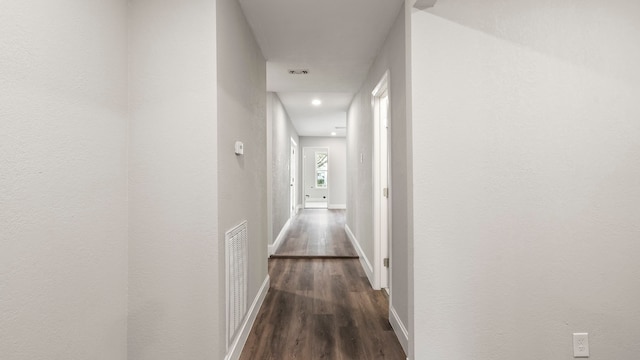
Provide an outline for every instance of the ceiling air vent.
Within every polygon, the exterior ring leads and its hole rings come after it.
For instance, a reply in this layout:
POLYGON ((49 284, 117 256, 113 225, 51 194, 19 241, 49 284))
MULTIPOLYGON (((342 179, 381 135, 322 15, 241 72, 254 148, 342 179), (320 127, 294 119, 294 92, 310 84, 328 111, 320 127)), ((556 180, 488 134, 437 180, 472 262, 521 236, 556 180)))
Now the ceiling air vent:
POLYGON ((288 70, 289 74, 294 75, 305 75, 309 74, 309 70, 307 69, 290 69, 288 70))

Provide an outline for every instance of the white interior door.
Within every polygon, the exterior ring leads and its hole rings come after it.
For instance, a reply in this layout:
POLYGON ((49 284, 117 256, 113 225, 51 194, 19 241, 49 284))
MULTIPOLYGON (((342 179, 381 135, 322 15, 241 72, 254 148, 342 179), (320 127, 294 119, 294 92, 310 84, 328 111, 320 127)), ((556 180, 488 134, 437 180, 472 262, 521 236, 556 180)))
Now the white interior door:
POLYGON ((388 79, 390 74, 387 71, 372 93, 373 99, 374 130, 373 137, 374 146, 373 167, 374 234, 374 289, 389 289, 390 282, 391 265, 390 261, 391 255, 390 245, 391 239, 389 235, 390 231, 390 212, 389 201, 391 194, 389 176, 389 127, 390 123, 388 79))
MULTIPOLYGON (((381 249, 383 262, 390 257, 389 245, 390 247, 389 238, 389 176, 388 141, 388 121, 389 99, 388 92, 385 91, 380 98, 380 107, 379 105, 380 118, 380 187, 382 194, 380 208, 380 225, 381 249)), ((381 288, 388 288, 389 284, 389 264, 387 260, 382 269, 381 278, 381 288)))

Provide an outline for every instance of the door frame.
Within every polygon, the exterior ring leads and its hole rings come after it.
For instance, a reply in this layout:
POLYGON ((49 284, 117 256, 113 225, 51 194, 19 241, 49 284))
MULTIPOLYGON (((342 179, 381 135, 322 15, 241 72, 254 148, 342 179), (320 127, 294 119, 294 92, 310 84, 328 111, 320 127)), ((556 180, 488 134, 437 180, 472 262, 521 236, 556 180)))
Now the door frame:
POLYGON ((387 69, 372 92, 373 134, 373 186, 373 203, 374 207, 373 216, 374 254, 374 281, 373 288, 377 290, 388 288, 390 297, 392 296, 391 285, 392 264, 391 241, 391 208, 392 192, 390 170, 390 147, 391 117, 390 71, 387 69), (383 97, 387 97, 386 120, 386 136, 383 136, 383 128, 385 124, 381 123, 380 111, 381 101, 383 97), (388 269, 384 265, 384 258, 390 258, 388 269), (386 186, 386 197, 383 193, 386 186), (383 183, 387 182, 385 187, 383 183))

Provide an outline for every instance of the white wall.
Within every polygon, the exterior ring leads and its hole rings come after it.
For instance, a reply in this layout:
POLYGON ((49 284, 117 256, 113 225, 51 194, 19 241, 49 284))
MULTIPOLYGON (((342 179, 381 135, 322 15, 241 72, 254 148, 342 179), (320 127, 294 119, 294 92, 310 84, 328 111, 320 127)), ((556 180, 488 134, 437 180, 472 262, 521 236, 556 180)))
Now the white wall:
POLYGON ((222 358, 226 352, 224 344, 224 299, 222 241, 223 230, 238 219, 250 219, 250 302, 266 277, 266 188, 262 185, 266 167, 265 144, 265 62, 235 0, 150 1, 132 0, 77 5, 59 1, 4 2, 0 20, 0 88, 2 117, 0 195, 2 226, 0 260, 0 358, 5 359, 177 359, 222 358), (246 141, 248 154, 240 160, 233 155, 232 138, 246 141), (218 172, 226 175, 218 188, 218 172), (127 99, 131 110, 127 123, 127 99), (219 43, 221 62, 216 58, 219 43), (127 184, 127 156, 130 164, 127 184))
POLYGON ((130 148, 129 303, 129 359, 221 359, 224 354, 224 317, 220 310, 224 307, 224 282, 220 282, 222 254, 219 250, 220 236, 218 226, 217 96, 216 53, 216 3, 208 0, 173 0, 169 1, 135 0, 130 2, 130 107, 131 111, 130 148))
POLYGON ((572 332, 589 332, 592 360, 636 358, 640 326, 640 287, 638 283, 640 239, 640 101, 640 46, 640 3, 632 0, 598 1, 501 1, 441 0, 433 9, 412 15, 414 223, 415 349, 412 359, 572 359, 572 332))
POLYGON ((347 172, 347 202, 346 225, 355 236, 369 262, 373 260, 374 253, 373 234, 373 169, 372 165, 373 153, 373 119, 371 109, 371 99, 367 92, 368 86, 363 85, 363 89, 355 95, 347 114, 347 172))
MULTIPOLYGON (((347 201, 347 182, 346 149, 346 139, 338 137, 300 137, 300 148, 309 147, 320 147, 329 149, 328 178, 329 208, 345 208, 347 201)), ((301 187, 301 197, 305 194, 301 187)), ((302 165, 303 158, 300 162, 302 165)), ((301 180, 301 186, 303 185, 301 180)))
POLYGON ((126 360, 127 236, 127 215, 126 140, 127 122, 126 1, 76 2, 54 0, 38 1, 9 1, 2 1, 0 16, 0 329, 0 356, 3 360, 46 359, 89 359, 126 360))
POLYGON ((354 233, 369 260, 374 261, 373 226, 373 171, 372 167, 373 137, 372 90, 376 87, 386 71, 389 70, 389 86, 391 119, 390 124, 391 209, 392 237, 391 262, 392 266, 391 289, 391 305, 403 326, 407 327, 409 322, 408 295, 408 270, 409 243, 408 192, 409 186, 407 153, 408 143, 408 132, 406 116, 407 103, 406 96, 405 15, 403 10, 398 15, 379 53, 376 58, 360 91, 353 100, 348 116, 348 128, 349 196, 347 216, 347 224, 354 233), (360 164, 360 153, 364 154, 364 161, 360 164))
MULTIPOLYGON (((267 232, 267 177, 266 72, 266 62, 239 5, 238 0, 217 0, 217 13, 218 117, 219 203, 219 238, 224 239, 224 233, 244 220, 248 221, 249 262, 248 277, 248 304, 254 300, 267 276, 267 250, 269 234, 267 232), (242 141, 244 145, 244 156, 237 156, 234 152, 234 141, 242 141)), ((220 262, 219 272, 224 273, 224 262, 220 262)), ((220 253, 224 252, 224 242, 220 241, 220 253)))
MULTIPOLYGON (((298 154, 301 153, 300 143, 298 135, 284 107, 276 93, 269 92, 267 98, 267 115, 270 119, 271 125, 271 143, 269 147, 271 151, 270 158, 270 165, 272 173, 271 178, 272 181, 269 193, 272 198, 271 207, 272 225, 271 236, 269 240, 269 245, 273 243, 290 217, 290 161, 291 141, 292 137, 298 145, 298 154)), ((300 192, 297 191, 295 203, 300 205, 301 199, 300 192)), ((297 167, 302 166, 298 160, 297 167)), ((297 183, 302 181, 298 176, 297 183)))

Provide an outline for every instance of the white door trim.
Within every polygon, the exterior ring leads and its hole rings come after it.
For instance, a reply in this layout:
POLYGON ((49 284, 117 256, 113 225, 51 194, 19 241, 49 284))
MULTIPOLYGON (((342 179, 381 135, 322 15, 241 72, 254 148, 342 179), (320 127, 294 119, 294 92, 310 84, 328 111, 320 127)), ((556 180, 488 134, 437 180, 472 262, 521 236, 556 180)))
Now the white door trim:
MULTIPOLYGON (((381 98, 387 97, 386 126, 390 126, 390 104, 389 81, 390 73, 388 69, 372 92, 372 110, 374 123, 373 130, 373 142, 374 146, 373 163, 373 190, 374 216, 373 220, 374 248, 374 289, 391 288, 391 265, 386 269, 384 265, 384 258, 391 259, 390 232, 390 216, 391 190, 389 178, 389 129, 382 133, 384 125, 380 115, 381 98), (384 187, 388 189, 386 199, 383 195, 384 187)), ((393 292, 390 291, 390 298, 393 292)))

